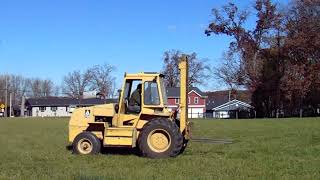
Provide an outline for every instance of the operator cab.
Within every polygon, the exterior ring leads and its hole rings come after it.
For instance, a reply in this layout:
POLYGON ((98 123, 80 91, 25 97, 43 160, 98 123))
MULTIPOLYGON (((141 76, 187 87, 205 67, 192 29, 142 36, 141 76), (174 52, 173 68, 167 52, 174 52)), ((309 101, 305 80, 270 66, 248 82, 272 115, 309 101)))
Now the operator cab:
POLYGON ((157 73, 139 73, 137 74, 125 74, 125 81, 123 85, 121 93, 119 95, 119 109, 117 110, 118 114, 123 114, 134 115, 139 116, 144 108, 158 108, 160 109, 167 105, 167 99, 166 92, 163 80, 164 75, 157 73))

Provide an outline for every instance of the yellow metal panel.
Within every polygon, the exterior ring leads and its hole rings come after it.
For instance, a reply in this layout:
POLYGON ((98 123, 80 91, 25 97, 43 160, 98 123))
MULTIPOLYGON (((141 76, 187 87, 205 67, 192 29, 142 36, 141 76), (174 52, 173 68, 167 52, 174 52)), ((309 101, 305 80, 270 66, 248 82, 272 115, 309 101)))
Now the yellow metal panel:
POLYGON ((172 113, 173 112, 168 111, 166 108, 160 107, 162 108, 152 107, 145 107, 145 105, 142 109, 142 110, 141 114, 145 114, 159 116, 165 116, 170 117, 172 113))
POLYGON ((105 137, 103 143, 106 146, 132 146, 133 139, 131 138, 133 137, 105 137))
POLYGON ((142 129, 143 127, 148 121, 144 120, 139 120, 136 127, 138 129, 142 129))
POLYGON ((127 122, 130 121, 137 120, 139 116, 140 115, 130 114, 119 114, 118 116, 117 127, 119 127, 123 126, 123 124, 126 120, 127 122))
MULTIPOLYGON (((120 114, 120 116, 118 118, 119 120, 123 122, 123 121, 127 121, 136 119, 140 116, 139 115, 131 114, 120 114)), ((123 124, 118 125, 120 126, 123 124)))
POLYGON ((77 135, 81 133, 86 130, 88 126, 75 126, 71 125, 70 127, 69 125, 69 142, 70 142, 72 143, 77 135))
POLYGON ((142 108, 142 114, 153 114, 154 113, 154 109, 153 108, 149 108, 146 107, 142 108))
POLYGON ((94 122, 94 117, 92 114, 92 108, 90 107, 86 107, 88 108, 78 108, 74 110, 70 120, 69 123, 69 141, 72 142, 73 142, 74 138, 80 133, 86 130, 89 125, 88 123, 94 122), (90 114, 87 118, 85 115, 85 111, 89 109, 91 113, 90 114))
POLYGON ((115 115, 114 104, 106 104, 104 105, 94 106, 93 108, 93 112, 94 116, 104 116, 113 117, 115 115))
POLYGON ((132 137, 134 129, 132 128, 107 128, 105 134, 106 132, 105 136, 111 137, 109 136, 118 137, 118 136, 125 137, 132 137))
POLYGON ((123 122, 120 122, 121 118, 120 119, 120 115, 125 113, 125 96, 124 98, 125 94, 126 80, 126 76, 127 76, 125 72, 125 77, 123 83, 120 97, 119 102, 119 108, 118 117, 117 118, 113 118, 112 124, 114 125, 112 126, 118 126, 123 122))

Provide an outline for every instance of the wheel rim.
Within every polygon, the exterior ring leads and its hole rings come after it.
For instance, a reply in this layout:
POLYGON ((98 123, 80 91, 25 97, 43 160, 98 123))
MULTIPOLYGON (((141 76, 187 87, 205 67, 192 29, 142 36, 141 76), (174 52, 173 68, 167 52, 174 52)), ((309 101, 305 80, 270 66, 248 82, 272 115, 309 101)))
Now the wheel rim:
POLYGON ((81 154, 88 154, 92 152, 93 146, 90 140, 86 139, 81 139, 78 143, 78 149, 81 154))
POLYGON ((166 130, 160 129, 156 129, 152 131, 151 131, 148 136, 147 141, 148 145, 152 151, 157 152, 159 153, 164 152, 169 149, 169 148, 171 144, 171 139, 170 135, 166 130))

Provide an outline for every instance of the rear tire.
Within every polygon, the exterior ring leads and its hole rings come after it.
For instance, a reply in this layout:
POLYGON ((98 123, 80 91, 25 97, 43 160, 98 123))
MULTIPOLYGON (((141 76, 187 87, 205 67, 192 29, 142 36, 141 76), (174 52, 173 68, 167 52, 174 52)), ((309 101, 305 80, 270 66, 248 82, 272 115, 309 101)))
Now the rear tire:
POLYGON ((180 154, 182 154, 184 152, 188 145, 189 140, 186 140, 184 137, 183 140, 183 144, 181 149, 179 153, 180 154))
POLYGON ((178 126, 173 122, 164 118, 152 120, 145 125, 142 130, 138 140, 138 145, 141 152, 143 156, 151 158, 162 158, 173 157, 177 156, 180 152, 183 144, 183 137, 179 130, 178 126))
POLYGON ((95 154, 99 154, 101 150, 101 142, 93 133, 89 132, 83 132, 76 136, 76 137, 73 143, 73 153, 76 154, 84 155, 95 154))

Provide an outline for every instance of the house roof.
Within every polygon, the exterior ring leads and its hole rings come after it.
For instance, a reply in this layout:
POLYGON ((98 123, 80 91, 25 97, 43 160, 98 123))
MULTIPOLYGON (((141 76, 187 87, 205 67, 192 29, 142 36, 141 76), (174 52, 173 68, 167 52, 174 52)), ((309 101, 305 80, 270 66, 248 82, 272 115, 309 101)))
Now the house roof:
POLYGON ((32 98, 26 99, 26 105, 29 106, 33 107, 44 106, 66 106, 75 105, 88 106, 100 104, 114 103, 118 101, 115 99, 104 99, 96 98, 82 99, 80 102, 80 100, 76 98, 62 97, 48 97, 46 98, 32 98))
MULTIPOLYGON (((212 110, 217 107, 229 102, 229 90, 224 90, 224 91, 206 92, 206 93, 208 97, 206 103, 206 109, 208 110, 212 110)), ((247 104, 251 104, 251 94, 249 91, 245 90, 240 90, 238 91, 233 91, 230 95, 230 101, 234 100, 235 99, 239 101, 243 102, 247 104)))
POLYGON ((218 96, 208 96, 206 103, 206 109, 208 110, 212 110, 212 109, 228 102, 229 100, 228 96, 222 96, 216 95, 218 96))
POLYGON ((228 111, 232 110, 247 109, 253 109, 254 107, 244 102, 240 101, 236 99, 233 100, 228 102, 212 109, 212 110, 217 111, 228 111))
MULTIPOLYGON (((174 97, 180 97, 180 87, 167 87, 166 89, 167 93, 167 97, 171 98, 174 97)), ((200 88, 194 87, 189 87, 189 93, 193 91, 198 94, 198 95, 202 97, 206 97, 206 94, 199 89, 200 88)))

